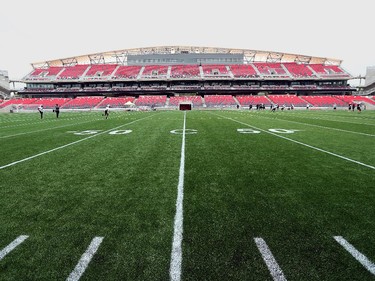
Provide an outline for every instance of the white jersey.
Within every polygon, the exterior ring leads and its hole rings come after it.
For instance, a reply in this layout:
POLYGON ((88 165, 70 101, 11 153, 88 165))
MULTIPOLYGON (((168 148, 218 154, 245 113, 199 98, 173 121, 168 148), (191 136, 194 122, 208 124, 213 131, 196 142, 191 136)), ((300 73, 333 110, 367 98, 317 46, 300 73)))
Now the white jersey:
POLYGON ((43 112, 44 108, 43 110, 43 106, 39 106, 38 109, 39 112, 43 112))

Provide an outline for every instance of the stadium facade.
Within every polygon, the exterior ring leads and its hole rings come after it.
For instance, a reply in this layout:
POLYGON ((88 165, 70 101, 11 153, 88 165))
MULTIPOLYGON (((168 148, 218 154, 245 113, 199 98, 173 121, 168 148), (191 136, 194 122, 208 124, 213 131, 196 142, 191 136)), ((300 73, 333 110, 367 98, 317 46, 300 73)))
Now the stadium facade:
POLYGON ((9 96, 9 91, 10 93, 9 86, 9 80, 8 71, 4 70, 0 70, 0 98, 4 98, 8 96, 9 96))
POLYGON ((186 46, 164 46, 161 47, 138 48, 106 52, 40 62, 32 64, 33 70, 21 80, 26 84, 26 88, 18 92, 20 96, 29 97, 46 97, 57 96, 66 97, 89 96, 122 96, 157 95, 161 94, 170 96, 181 95, 229 94, 234 96, 239 94, 244 95, 274 94, 319 95, 333 94, 338 95, 351 94, 356 90, 347 83, 353 77, 341 67, 342 60, 335 59, 265 51, 238 49, 186 46))

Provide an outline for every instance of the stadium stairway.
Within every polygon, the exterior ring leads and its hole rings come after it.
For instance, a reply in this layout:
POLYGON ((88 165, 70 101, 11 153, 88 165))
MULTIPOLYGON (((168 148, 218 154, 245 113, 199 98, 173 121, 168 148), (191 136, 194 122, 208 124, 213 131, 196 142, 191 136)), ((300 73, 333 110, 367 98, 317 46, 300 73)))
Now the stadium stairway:
POLYGON ((281 65, 281 66, 289 76, 289 77, 293 78, 293 76, 286 67, 282 64, 281 65))
POLYGON ((241 107, 241 105, 237 98, 233 95, 233 98, 237 105, 241 107))
POLYGON ((114 76, 117 71, 120 67, 120 65, 117 65, 117 66, 113 71, 109 77, 109 79, 113 79, 114 76))
POLYGON ((91 68, 92 67, 90 64, 90 66, 86 68, 86 69, 83 73, 79 79, 79 80, 83 80, 86 75, 91 68))
POLYGON ((305 105, 309 104, 311 106, 313 105, 307 101, 302 97, 304 96, 297 96, 307 104, 305 105))
POLYGON ((307 65, 307 68, 311 70, 313 74, 317 75, 315 76, 320 78, 322 77, 311 67, 312 66, 307 65))
POLYGON ((93 109, 99 109, 102 104, 105 103, 106 99, 107 98, 102 99, 93 109))
POLYGON ((263 77, 263 76, 260 72, 258 68, 253 64, 250 64, 256 72, 259 77, 263 77))
POLYGON ((234 75, 231 70, 229 66, 226 66, 226 68, 230 77, 233 79, 234 77, 234 75))
POLYGON ((58 73, 55 77, 56 80, 58 77, 60 77, 60 75, 64 72, 66 68, 64 66, 58 73))
POLYGON ((171 98, 167 97, 165 105, 166 106, 168 107, 169 105, 170 99, 171 98))
POLYGON ((202 96, 202 106, 205 108, 208 106, 206 105, 204 96, 202 96))
MULTIPOLYGON (((167 73, 167 79, 170 79, 172 66, 168 66, 167 73)), ((168 101, 170 100, 168 99, 167 99, 168 101)))
POLYGON ((202 66, 201 65, 199 66, 200 78, 203 79, 204 79, 204 74, 202 66))
POLYGON ((142 67, 139 72, 138 76, 136 78, 137 80, 140 79, 140 78, 142 75, 145 68, 145 66, 142 66, 142 67))

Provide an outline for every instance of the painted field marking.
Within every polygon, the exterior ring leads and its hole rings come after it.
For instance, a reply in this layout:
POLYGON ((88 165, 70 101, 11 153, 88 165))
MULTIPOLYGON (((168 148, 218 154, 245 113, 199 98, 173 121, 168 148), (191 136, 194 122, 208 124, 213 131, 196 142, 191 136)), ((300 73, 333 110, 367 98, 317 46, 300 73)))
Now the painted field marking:
POLYGON ((334 239, 359 262, 371 273, 374 275, 375 275, 375 264, 370 261, 367 257, 360 252, 352 245, 341 236, 334 236, 334 239))
POLYGON ((183 205, 184 181, 185 159, 185 142, 186 116, 186 112, 184 112, 183 131, 182 137, 181 154, 179 174, 178 189, 176 204, 176 212, 174 222, 174 232, 172 246, 170 268, 170 280, 175 281, 181 281, 182 253, 183 227, 183 205))
POLYGON ((198 132, 197 130, 193 129, 176 129, 171 131, 170 132, 170 133, 175 134, 182 134, 180 135, 187 134, 197 134, 198 132))
POLYGON ((261 238, 254 238, 254 240, 260 253, 261 253, 262 257, 268 268, 271 274, 271 275, 275 281, 285 281, 287 280, 272 253, 265 241, 261 238))
POLYGON ((228 117, 224 117, 224 118, 244 125, 257 130, 262 131, 277 137, 296 143, 327 154, 340 158, 344 160, 358 164, 374 170, 375 170, 375 167, 352 159, 323 149, 310 145, 304 143, 281 135, 264 130, 248 124, 228 117))
POLYGON ((66 147, 73 145, 92 138, 112 131, 120 128, 148 118, 152 117, 153 116, 148 116, 143 118, 142 118, 116 127, 93 135, 91 135, 82 139, 63 145, 47 151, 19 160, 2 166, 0 166, 0 170, 17 164, 23 162, 27 161, 32 159, 49 153, 66 147))
POLYGON ((95 237, 91 242, 85 253, 82 255, 78 263, 75 268, 66 280, 67 281, 78 281, 85 271, 92 258, 98 249, 104 238, 105 237, 95 237))
MULTIPOLYGON (((298 124, 311 126, 315 127, 322 128, 326 129, 339 131, 349 133, 363 135, 373 137, 375 137, 375 135, 371 134, 364 133, 352 131, 347 130, 343 129, 336 128, 323 126, 314 124, 312 124, 301 122, 289 120, 277 118, 277 120, 294 123, 298 124)), ((260 118, 265 118, 269 119, 274 120, 274 118, 272 118, 263 116, 260 118)))
MULTIPOLYGON (((308 115, 303 115, 299 113, 294 113, 293 115, 301 117, 307 119, 321 120, 342 123, 348 123, 352 124, 361 125, 375 126, 375 124, 363 123, 353 122, 341 120, 334 119, 330 119, 315 117, 305 117, 308 115)), ((334 117, 336 116, 332 116, 330 117, 334 117)), ((364 120, 363 118, 362 120, 364 120)))
POLYGON ((18 237, 7 246, 3 249, 0 252, 0 261, 9 253, 13 250, 19 245, 26 240, 29 236, 25 235, 22 235, 18 237))
POLYGON ((102 119, 96 119, 92 120, 83 122, 76 123, 63 125, 61 126, 47 128, 33 131, 28 132, 24 132, 11 135, 4 136, 0 136, 0 139, 12 137, 22 135, 34 133, 50 130, 55 129, 61 128, 69 126, 73 126, 90 122, 101 120, 102 119))

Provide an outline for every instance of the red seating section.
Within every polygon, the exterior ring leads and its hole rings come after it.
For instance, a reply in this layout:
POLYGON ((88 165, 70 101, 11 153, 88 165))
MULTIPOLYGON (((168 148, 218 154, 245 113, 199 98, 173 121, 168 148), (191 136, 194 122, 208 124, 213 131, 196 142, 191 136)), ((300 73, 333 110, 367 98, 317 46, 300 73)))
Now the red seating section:
POLYGON ((139 106, 165 106, 167 98, 167 96, 163 96, 140 96, 139 97, 135 102, 136 105, 139 106))
POLYGON ((110 76, 115 69, 116 69, 117 65, 103 64, 105 65, 92 65, 86 74, 85 77, 103 77, 110 76))
POLYGON ((234 100, 233 96, 229 95, 204 95, 205 103, 208 107, 228 106, 232 106, 237 105, 236 101, 234 100))
POLYGON ((37 99, 37 100, 33 102, 33 104, 44 105, 42 106, 46 109, 50 108, 54 108, 56 104, 59 104, 60 107, 71 100, 73 100, 70 98, 40 98, 42 99, 37 99))
POLYGON ((202 65, 204 76, 229 76, 229 73, 225 65, 202 65))
POLYGON ((234 77, 239 78, 248 78, 257 77, 259 76, 252 65, 231 65, 230 68, 231 72, 233 73, 234 77))
POLYGON ((335 97, 343 101, 348 104, 350 103, 350 104, 354 103, 363 102, 369 103, 373 105, 375 105, 375 101, 365 96, 348 96, 340 95, 342 96, 337 95, 335 97))
POLYGON ((317 76, 307 67, 309 66, 305 64, 289 63, 283 63, 283 64, 294 77, 312 77, 317 76))
POLYGON ((166 76, 168 70, 168 66, 160 65, 146 65, 144 69, 142 75, 143 77, 152 78, 158 78, 161 76, 166 76))
POLYGON ((336 106, 346 106, 346 103, 341 100, 338 99, 333 96, 301 96, 301 98, 302 98, 308 102, 310 104, 317 107, 331 107, 336 104, 336 106))
MULTIPOLYGON (((119 97, 90 96, 86 97, 66 98, 21 98, 8 100, 4 101, 0 100, 0 109, 12 105, 16 105, 21 109, 36 109, 39 105, 43 105, 47 109, 53 108, 55 104, 59 104, 61 108, 83 108, 81 109, 97 107, 102 109, 109 104, 111 107, 122 108, 126 107, 125 103, 129 101, 138 106, 166 106, 167 96, 163 95, 151 96, 141 96, 137 99, 129 96, 119 97)), ((332 96, 328 95, 310 96, 299 96, 286 94, 280 95, 270 95, 266 96, 250 95, 238 95, 236 98, 241 106, 245 107, 250 105, 263 104, 267 106, 274 104, 289 106, 292 104, 297 107, 310 104, 316 107, 333 107, 333 105, 340 107, 345 107, 350 103, 365 102, 375 106, 375 101, 371 97, 363 96, 338 95, 332 96)), ((205 104, 209 107, 233 106, 238 105, 232 95, 206 95, 204 98, 205 104)), ((191 101, 194 107, 199 107, 203 105, 202 96, 172 96, 169 100, 169 106, 177 106, 182 102, 191 101)))
POLYGON ((195 106, 202 106, 202 98, 199 96, 172 96, 169 101, 169 105, 176 106, 178 106, 180 102, 193 102, 191 103, 195 106))
POLYGON ((323 77, 335 76, 344 77, 348 77, 349 75, 345 72, 338 66, 334 65, 328 65, 316 64, 312 64, 310 65, 309 65, 316 73, 323 77))
POLYGON ((281 105, 290 106, 293 104, 295 106, 304 106, 306 105, 306 101, 303 100, 299 97, 295 95, 291 95, 285 94, 283 95, 268 95, 268 98, 275 104, 281 105))
POLYGON ((170 77, 173 78, 185 78, 200 77, 200 73, 199 66, 197 65, 173 65, 171 68, 171 73, 170 77))
POLYGON ((113 76, 113 79, 125 78, 128 79, 136 79, 142 67, 140 66, 120 66, 117 70, 113 76))
POLYGON ((62 106, 62 108, 73 108, 71 109, 78 108, 92 108, 98 105, 104 98, 105 97, 99 96, 90 96, 86 97, 77 97, 74 99, 73 99, 62 106))
POLYGON ((0 105, 0 108, 3 108, 10 105, 21 105, 21 106, 30 104, 37 100, 36 98, 20 98, 18 99, 14 99, 8 100, 4 102, 0 105))
POLYGON ((62 67, 50 67, 48 68, 39 68, 34 70, 30 75, 30 77, 50 77, 55 76, 64 68, 62 67))
POLYGON ((97 106, 100 108, 104 108, 108 105, 113 108, 123 108, 127 107, 124 105, 128 102, 134 103, 135 98, 133 97, 107 97, 97 106))
POLYGON ((280 77, 289 77, 289 76, 284 69, 280 63, 254 63, 253 65, 257 68, 262 75, 268 77, 272 77, 276 76, 280 77))
POLYGON ((263 104, 266 106, 270 106, 271 104, 270 100, 265 96, 258 96, 244 95, 240 95, 236 97, 239 102, 241 106, 246 106, 259 104, 263 104))
MULTIPOLYGON (((261 77, 266 77, 291 78, 291 76, 295 78, 316 78, 317 76, 325 78, 334 77, 347 77, 351 76, 339 66, 335 65, 312 64, 290 63, 278 63, 257 62, 247 65, 227 65, 223 64, 207 65, 202 65, 203 75, 207 78, 218 78, 231 76, 228 67, 235 78, 248 78, 259 77, 258 70, 261 77)), ((142 66, 126 66, 114 64, 98 64, 96 65, 80 65, 61 67, 50 66, 52 67, 34 69, 28 77, 30 79, 39 79, 43 80, 44 77, 52 78, 62 72, 56 79, 77 79, 81 77, 88 67, 89 68, 84 78, 109 77, 113 72, 118 67, 112 78, 115 79, 135 79, 139 74, 142 66)), ((142 73, 142 78, 161 78, 167 75, 169 66, 171 69, 170 78, 200 78, 200 71, 198 65, 146 65, 142 73)))
POLYGON ((64 71, 56 78, 58 79, 79 79, 84 73, 89 66, 90 65, 74 65, 76 66, 65 67, 64 71))

